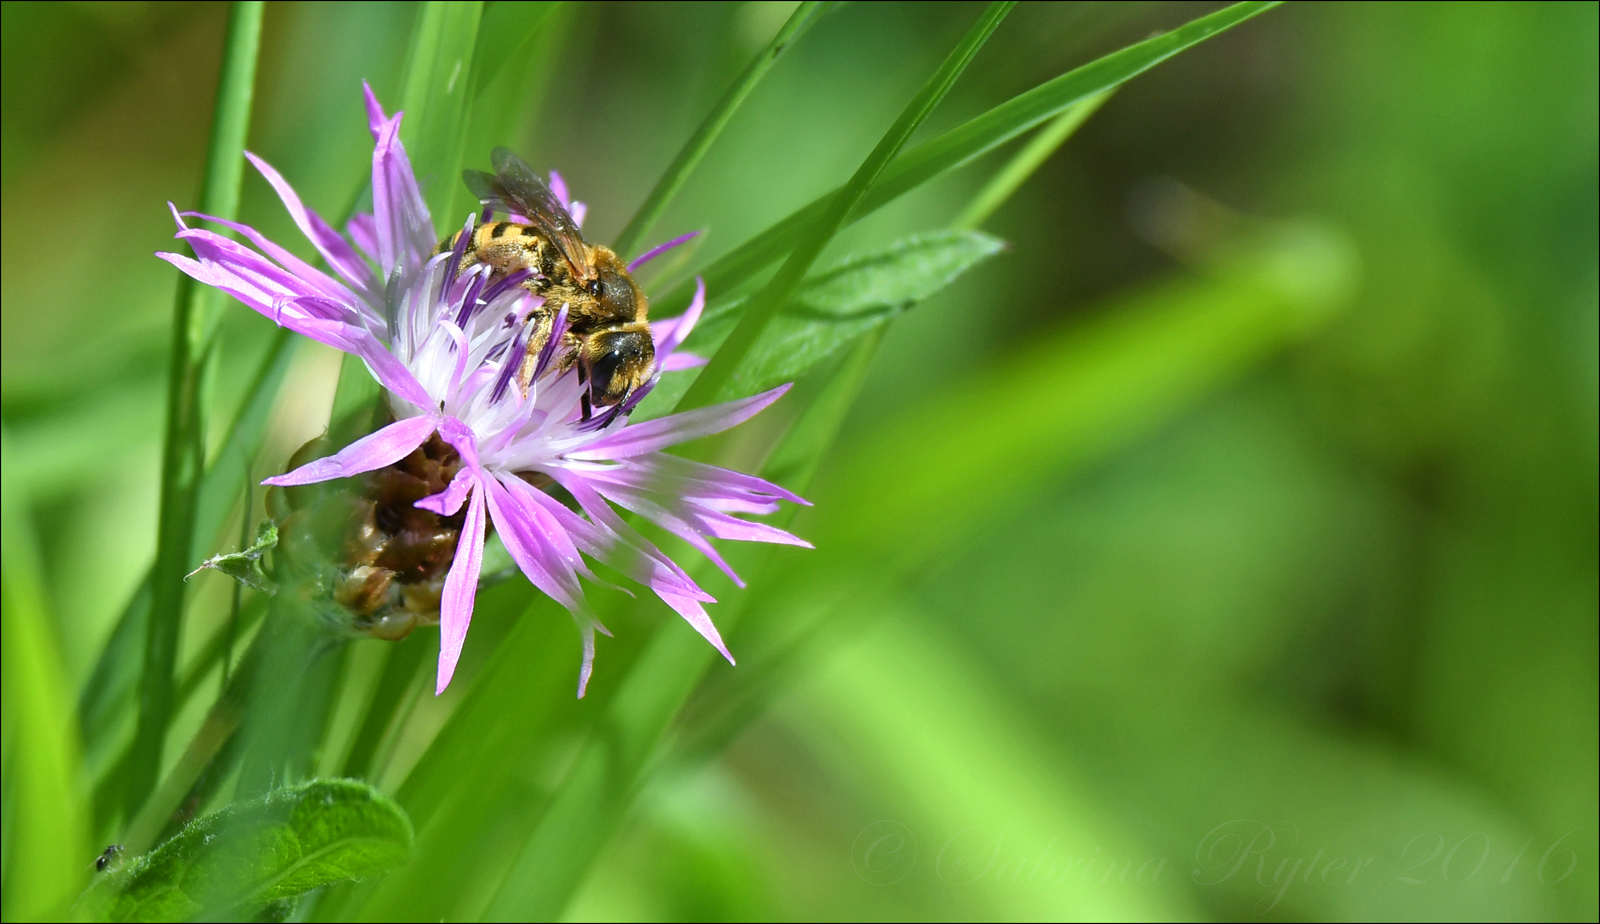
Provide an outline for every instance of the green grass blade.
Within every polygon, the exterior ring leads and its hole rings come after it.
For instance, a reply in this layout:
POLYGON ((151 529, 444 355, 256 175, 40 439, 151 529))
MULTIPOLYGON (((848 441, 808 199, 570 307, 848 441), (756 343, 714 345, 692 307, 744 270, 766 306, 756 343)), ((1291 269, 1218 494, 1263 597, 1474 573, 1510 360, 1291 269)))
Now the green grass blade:
POLYGON ((402 125, 402 137, 428 207, 435 220, 448 225, 451 206, 456 197, 470 107, 469 87, 472 83, 473 59, 484 3, 431 1, 422 4, 411 42, 400 108, 407 115, 402 125))
MULTIPOLYGON (((203 365, 210 348, 204 343, 216 305, 215 292, 180 274, 175 304, 156 560, 151 587, 151 616, 146 634, 138 729, 128 778, 127 803, 130 815, 154 787, 159 772, 174 696, 174 667, 180 635, 185 589, 183 576, 189 572, 201 480, 205 466, 203 365)), ((262 2, 236 2, 230 12, 211 137, 200 198, 201 211, 228 219, 236 217, 243 171, 242 153, 251 110, 263 10, 262 2)))
MULTIPOLYGON (((943 173, 964 165, 1085 100, 1112 89, 1181 52, 1276 6, 1278 2, 1241 2, 1195 20, 1175 30, 1140 42, 1041 84, 948 131, 903 153, 892 163, 850 216, 850 221, 858 220, 943 173)), ((701 273, 710 292, 727 292, 742 284, 788 252, 840 191, 836 190, 821 197, 709 264, 701 273)), ((693 295, 693 282, 685 282, 653 303, 662 317, 681 312, 693 295)))
POLYGON ((787 261, 762 290, 748 302, 738 324, 678 405, 679 411, 705 406, 715 400, 723 385, 740 366, 769 323, 799 287, 809 269, 914 132, 940 102, 1014 5, 1014 1, 992 3, 932 76, 853 175, 803 235, 787 261))
POLYGON ((1343 237, 1318 228, 1288 229, 1241 248, 1209 271, 1130 297, 1121 305, 1096 314, 1100 320, 1038 337, 1034 345, 912 409, 848 454, 835 469, 839 477, 820 488, 818 509, 849 510, 848 516, 820 517, 808 533, 819 549, 814 567, 912 561, 971 524, 972 518, 989 515, 1027 496, 1028 486, 1139 431, 1324 322, 1349 294, 1356 261, 1343 237), (1042 426, 1038 407, 1051 408, 1052 426, 1042 426))
POLYGON ((812 493, 818 506, 796 529, 817 544, 817 552, 765 580, 736 633, 724 634, 741 655, 740 670, 708 679, 679 729, 685 756, 705 755, 732 738, 791 682, 807 648, 850 619, 850 634, 861 630, 859 607, 838 610, 838 601, 859 598, 926 564, 954 536, 965 535, 1033 498, 1042 482, 1056 483, 1138 440, 1182 410, 1227 386, 1268 357, 1315 331, 1335 314, 1349 294, 1356 265, 1343 237, 1314 227, 1271 237, 1233 255, 1209 273, 1184 275, 1090 312, 1096 321, 1040 331, 1032 351, 1012 354, 906 409, 894 426, 844 450, 812 493), (829 588, 824 601, 810 594, 813 587, 829 588))
POLYGON ((975 229, 981 226, 1084 122, 1100 108, 1113 91, 1108 91, 1070 107, 1055 118, 1020 150, 986 185, 952 224, 956 229, 975 229))
POLYGON ((530 2, 494 3, 483 10, 473 53, 472 99, 476 100, 501 74, 515 60, 529 56, 533 42, 560 4, 549 0, 530 0, 530 2))
POLYGON ((43 574, 25 497, 17 484, 0 474, 0 547, 3 551, 3 568, 0 572, 0 614, 4 725, 4 805, 3 912, 4 920, 59 920, 82 881, 89 852, 78 749, 64 673, 41 583, 43 574))
POLYGON ((625 258, 633 254, 745 99, 786 49, 801 37, 812 24, 819 20, 832 4, 808 0, 798 6, 768 44, 747 67, 689 139, 613 244, 613 249, 625 258))
MULTIPOLYGON (((268 420, 294 353, 292 333, 280 329, 276 334, 253 379, 245 400, 228 427, 228 436, 201 481, 190 562, 202 561, 217 538, 238 497, 243 482, 264 441, 268 420)), ((78 696, 78 724, 84 745, 86 763, 95 774, 109 769, 109 749, 119 744, 118 724, 126 720, 138 682, 142 655, 138 640, 145 634, 151 606, 150 589, 154 566, 123 611, 78 696)), ((207 646, 208 655, 188 669, 203 671, 215 646, 207 646)), ((102 830, 107 818, 97 818, 94 830, 102 830)), ((186 697, 180 690, 178 709, 186 697)))

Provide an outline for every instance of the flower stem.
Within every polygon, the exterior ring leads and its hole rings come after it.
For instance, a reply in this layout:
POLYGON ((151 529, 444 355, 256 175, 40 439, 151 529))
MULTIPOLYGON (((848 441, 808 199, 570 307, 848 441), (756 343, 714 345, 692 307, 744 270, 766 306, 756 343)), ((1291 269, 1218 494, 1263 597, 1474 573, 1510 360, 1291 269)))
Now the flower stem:
MULTIPOLYGON (((205 466, 205 422, 204 369, 212 350, 214 291, 180 275, 175 304, 162 470, 156 565, 152 577, 152 607, 146 639, 140 693, 138 727, 129 769, 126 809, 133 817, 155 786, 174 703, 174 666, 180 638, 185 591, 183 577, 189 570, 199 492, 205 466)), ((251 109, 264 3, 240 1, 230 8, 213 124, 200 197, 201 210, 226 219, 236 216, 243 169, 242 153, 251 109)))
POLYGON ((742 103, 784 51, 827 11, 832 3, 809 0, 798 6, 764 49, 754 58, 697 129, 662 176, 638 211, 616 239, 613 249, 625 258, 633 254, 742 103))
POLYGON ((853 175, 800 240, 791 255, 764 288, 751 299, 739 322, 676 407, 679 412, 709 405, 718 399, 719 394, 773 317, 790 298, 818 257, 916 130, 942 99, 1015 4, 1001 0, 990 5, 932 76, 853 175))

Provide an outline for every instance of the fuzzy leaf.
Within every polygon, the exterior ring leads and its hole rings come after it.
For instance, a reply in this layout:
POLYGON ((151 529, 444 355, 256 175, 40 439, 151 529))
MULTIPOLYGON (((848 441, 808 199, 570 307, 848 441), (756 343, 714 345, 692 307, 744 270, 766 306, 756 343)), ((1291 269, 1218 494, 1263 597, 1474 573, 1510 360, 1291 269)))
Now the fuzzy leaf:
POLYGON ((317 780, 275 791, 261 799, 233 806, 197 819, 168 841, 113 872, 95 891, 101 892, 107 913, 96 916, 111 921, 177 920, 229 911, 228 917, 283 911, 281 902, 330 883, 372 877, 406 862, 414 839, 411 822, 397 804, 362 781, 317 780))
MULTIPOLYGON (((949 285, 970 269, 1005 248, 1001 240, 977 231, 943 231, 909 236, 880 251, 850 258, 807 279, 789 305, 770 325, 718 396, 718 401, 747 396, 796 379, 854 342, 949 285)), ((738 301, 710 308, 684 348, 701 355, 714 353, 739 319, 744 305, 738 301)))
POLYGON ((262 523, 259 529, 256 542, 248 548, 235 553, 220 554, 212 557, 186 576, 186 580, 205 570, 216 570, 254 590, 271 595, 276 592, 276 585, 264 572, 261 561, 266 551, 276 547, 278 543, 278 531, 275 523, 269 520, 262 523))

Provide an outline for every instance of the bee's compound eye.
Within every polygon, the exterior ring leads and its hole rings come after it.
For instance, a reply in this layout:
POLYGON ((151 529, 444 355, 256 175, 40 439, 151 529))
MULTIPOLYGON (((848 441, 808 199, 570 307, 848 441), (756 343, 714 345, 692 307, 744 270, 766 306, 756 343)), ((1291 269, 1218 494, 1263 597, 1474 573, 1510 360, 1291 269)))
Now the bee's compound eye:
POLYGON ((597 278, 588 282, 587 290, 591 295, 597 298, 602 298, 605 290, 604 282, 601 279, 597 278))

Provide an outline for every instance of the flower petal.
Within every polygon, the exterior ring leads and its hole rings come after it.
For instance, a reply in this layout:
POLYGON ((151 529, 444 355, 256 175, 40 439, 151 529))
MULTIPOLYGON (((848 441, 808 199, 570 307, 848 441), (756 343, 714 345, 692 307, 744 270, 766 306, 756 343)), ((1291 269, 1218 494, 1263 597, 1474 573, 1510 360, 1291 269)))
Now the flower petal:
POLYGON ((668 355, 664 360, 658 361, 659 371, 666 372, 678 371, 705 366, 709 362, 707 358, 679 350, 668 355))
MULTIPOLYGON (((394 395, 429 414, 437 413, 438 404, 421 385, 408 367, 385 347, 370 331, 340 322, 308 319, 298 321, 291 328, 312 338, 363 359, 375 379, 394 395)), ((282 326, 292 326, 287 320, 282 326)))
POLYGON ((304 205, 290 184, 273 168, 262 159, 248 151, 244 154, 274 189, 299 228, 328 262, 330 266, 352 285, 367 291, 373 290, 377 282, 371 268, 351 246, 325 221, 315 212, 304 205))
POLYGON ((569 458, 581 460, 601 460, 627 458, 657 451, 672 445, 726 430, 743 422, 761 411, 782 396, 792 385, 786 384, 758 395, 660 418, 640 424, 628 426, 568 454, 569 458))
POLYGON ((705 287, 703 278, 697 277, 697 286, 695 296, 686 310, 678 317, 657 322, 650 324, 658 362, 663 370, 667 369, 665 358, 670 357, 685 340, 699 320, 705 305, 705 287))
POLYGON ((429 438, 437 427, 437 421, 427 417, 414 417, 395 422, 349 445, 335 455, 316 460, 285 474, 266 479, 263 484, 278 486, 305 485, 359 474, 388 466, 407 456, 429 438))
POLYGON ((702 232, 697 230, 680 236, 650 249, 645 253, 637 257, 628 263, 627 268, 630 273, 634 272, 640 267, 662 254, 680 246, 699 236, 702 232))
POLYGON ((507 549, 523 572, 536 587, 572 613, 581 624, 594 619, 574 570, 550 535, 537 507, 516 496, 499 478, 484 478, 488 491, 489 511, 507 549))
POLYGON ((718 631, 703 607, 699 602, 691 598, 658 592, 658 596, 680 615, 732 665, 737 663, 724 643, 718 631))
POLYGON ((484 492, 480 490, 473 493, 452 565, 447 575, 441 599, 440 648, 435 695, 442 693, 448 685, 456 668, 470 623, 482 564, 485 536, 484 492))
MULTIPOLYGON (((399 138, 399 129, 403 114, 397 113, 377 129, 372 164, 372 183, 379 261, 386 279, 399 271, 409 273, 419 269, 433 248, 433 228, 427 207, 421 196, 404 147, 399 138)), ((374 103, 369 94, 369 116, 374 103)))
POLYGON ((430 511, 444 517, 454 516, 466 500, 473 485, 475 474, 472 470, 464 467, 459 471, 443 491, 423 498, 414 503, 415 507, 430 511))

